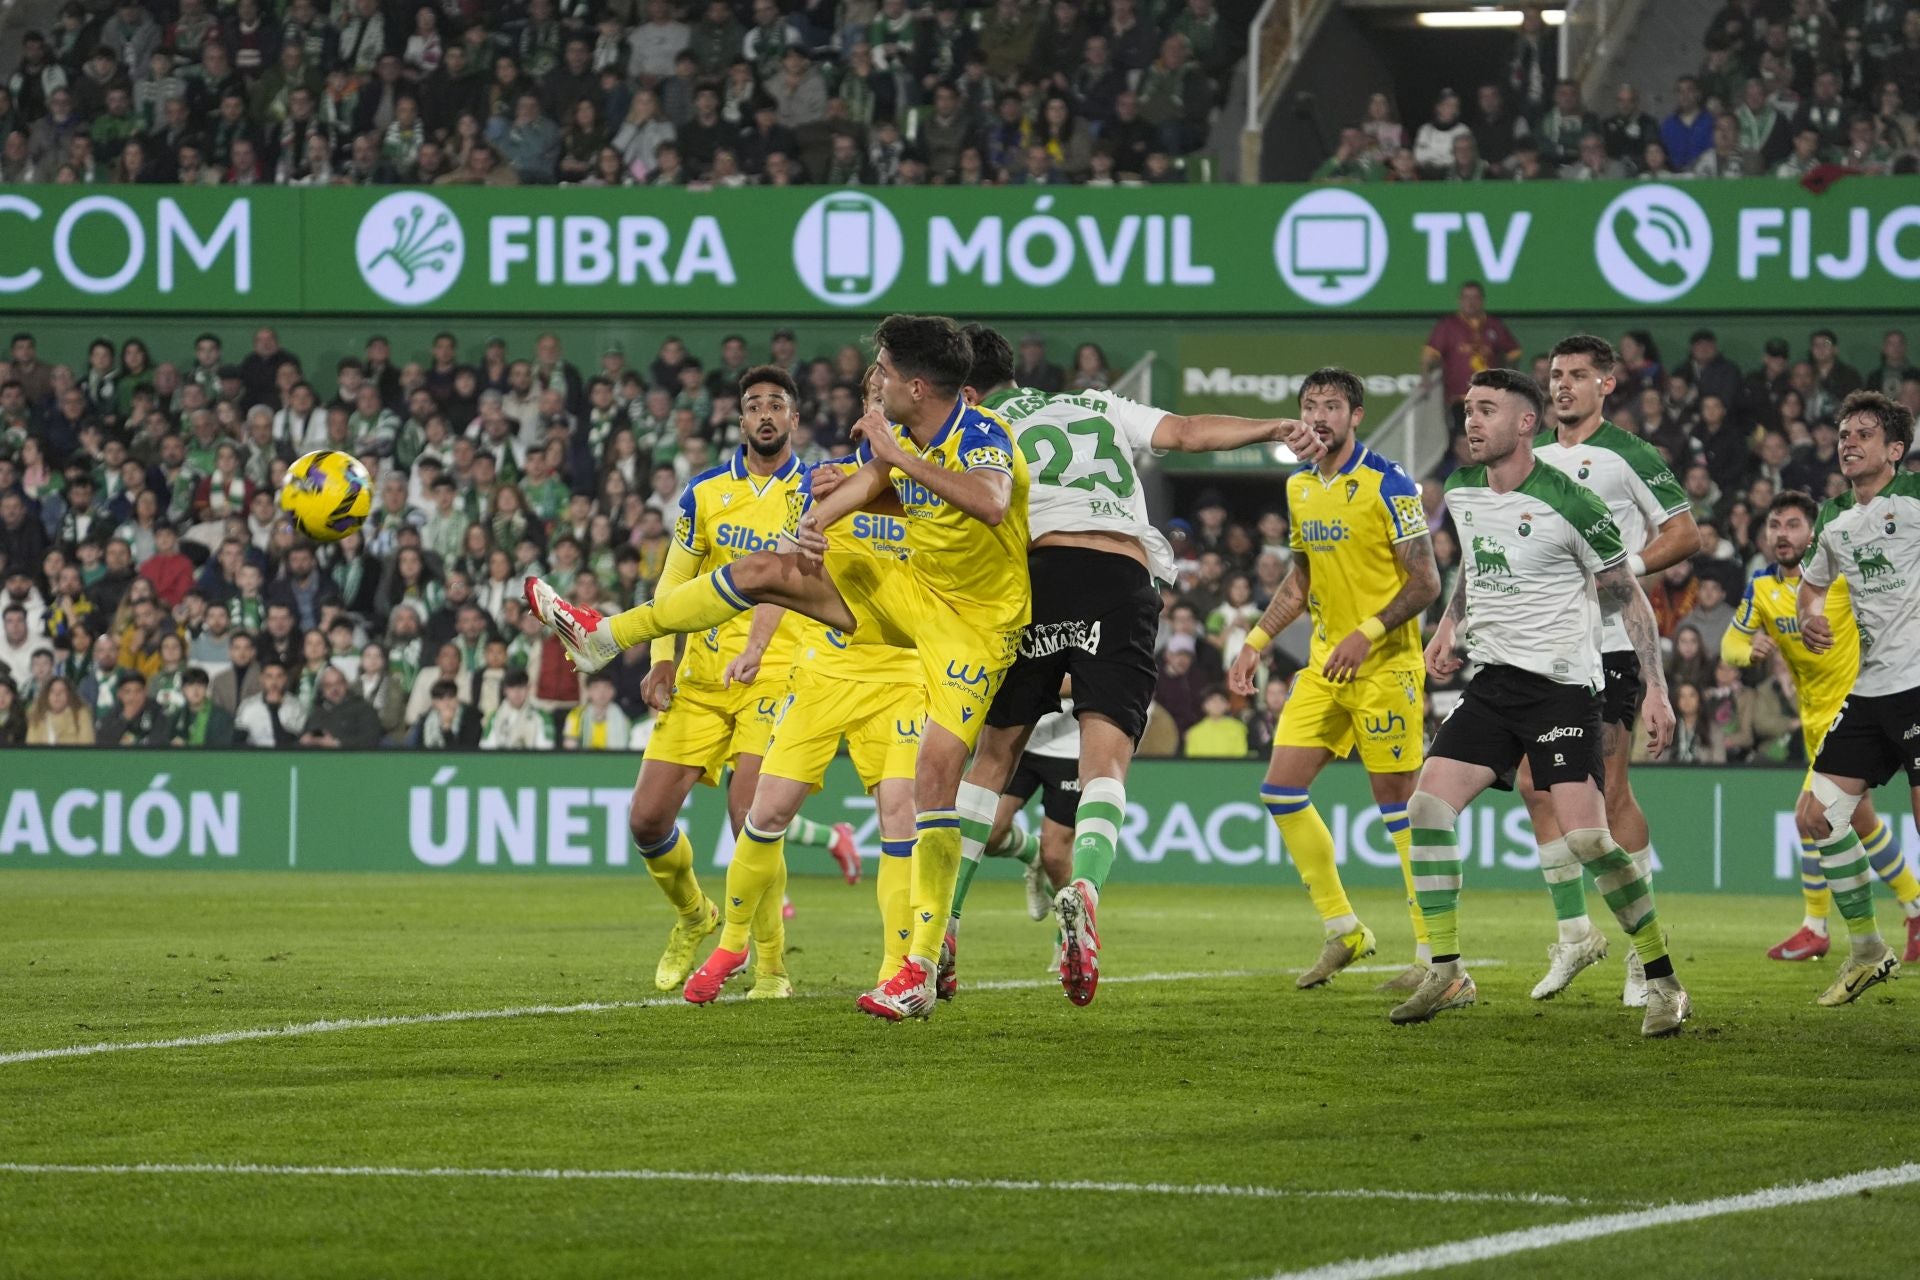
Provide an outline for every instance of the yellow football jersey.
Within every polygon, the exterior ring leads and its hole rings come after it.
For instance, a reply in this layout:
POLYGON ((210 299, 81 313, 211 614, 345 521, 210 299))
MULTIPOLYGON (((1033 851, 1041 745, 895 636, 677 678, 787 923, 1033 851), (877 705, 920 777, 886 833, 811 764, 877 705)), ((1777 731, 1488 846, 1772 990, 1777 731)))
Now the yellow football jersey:
MULTIPOLYGON (((697 573, 709 573, 763 549, 771 549, 787 522, 790 501, 797 493, 806 469, 793 457, 769 477, 755 477, 746 467, 744 445, 725 463, 693 477, 683 494, 672 534, 676 543, 702 560, 697 573)), ((688 636, 678 678, 681 683, 717 687, 723 684, 726 665, 743 649, 751 626, 750 610, 713 629, 688 636)), ((803 618, 791 614, 781 624, 763 660, 763 670, 784 675, 790 667, 803 618)))
MULTIPOLYGON (((919 684, 923 678, 920 658, 915 650, 880 644, 855 644, 842 631, 805 619, 798 646, 797 663, 818 674, 832 678, 879 684, 919 684)), ((910 553, 907 546, 907 524, 903 517, 860 511, 828 530, 829 543, 836 547, 857 545, 887 564, 887 572, 903 572, 910 553)), ((838 465, 838 460, 830 460, 815 467, 838 465)))
POLYGON ((1797 615, 1797 598, 1801 583, 1801 572, 1772 566, 1756 571, 1750 578, 1731 625, 1749 637, 1763 629, 1780 650, 1794 676, 1804 723, 1828 725, 1853 687, 1859 669, 1860 642, 1846 578, 1839 578, 1828 588, 1827 609, 1834 640, 1832 648, 1819 656, 1811 652, 1802 638, 1797 615))
MULTIPOLYGON (((1379 613, 1407 580, 1395 556, 1395 546, 1429 534, 1418 488, 1403 468, 1356 442, 1352 456, 1330 479, 1322 476, 1317 466, 1307 466, 1288 479, 1287 494, 1291 522, 1290 543, 1296 555, 1306 555, 1310 578, 1309 607, 1313 625, 1310 666, 1320 669, 1335 646, 1367 618, 1379 613)), ((1424 665, 1417 617, 1391 630, 1375 643, 1359 674, 1424 665)))
MULTIPOLYGON (((936 437, 922 450, 903 425, 892 426, 901 448, 950 471, 994 470, 1011 476, 1012 492, 1005 518, 997 527, 978 521, 902 473, 892 481, 906 514, 910 570, 934 594, 949 602, 971 626, 988 633, 1017 631, 1030 621, 1030 587, 1027 568, 1029 478, 1025 458, 1013 447, 1006 423, 991 411, 972 407, 959 400, 936 437)), ((862 465, 873 457, 865 441, 853 457, 862 465)))

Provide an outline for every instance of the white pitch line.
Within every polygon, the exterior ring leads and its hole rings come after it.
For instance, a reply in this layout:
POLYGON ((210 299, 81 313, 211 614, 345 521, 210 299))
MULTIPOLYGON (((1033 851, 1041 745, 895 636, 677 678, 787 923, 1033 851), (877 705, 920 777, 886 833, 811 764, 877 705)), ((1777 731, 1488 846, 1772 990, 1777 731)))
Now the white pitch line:
POLYGON ((1551 1194, 1346 1188, 1304 1189, 1252 1185, 1072 1180, 942 1178, 637 1169, 479 1168, 143 1162, 122 1164, 0 1163, 0 1174, 33 1175, 221 1175, 324 1178, 485 1179, 552 1181, 627 1181, 840 1188, 1078 1192, 1268 1200, 1339 1199, 1572 1206, 1594 1203, 1551 1194))
POLYGON ((1301 1270, 1277 1273, 1267 1280, 1372 1280, 1417 1274, 1597 1238, 1735 1214, 1838 1199, 1873 1190, 1920 1183, 1920 1163, 1910 1163, 1807 1183, 1786 1184, 1738 1195, 1611 1214, 1517 1230, 1373 1258, 1349 1260, 1301 1270))
MULTIPOLYGON (((542 1004, 492 1009, 318 1020, 275 1027, 247 1028, 154 1040, 84 1044, 0 1053, 0 1066, 55 1059, 88 1057, 120 1052, 207 1047, 243 1042, 358 1030, 688 1006, 678 995, 628 1001, 593 1001, 562 1005, 542 1004)), ((1254 970, 1189 971, 1103 977, 1103 985, 1175 982, 1273 976, 1305 971, 1294 969, 1265 973, 1254 970)), ((989 991, 1040 989, 1058 985, 1057 978, 997 980, 965 983, 962 990, 989 991)), ((823 989, 799 992, 793 998, 800 999, 854 996, 855 991, 823 989)), ((1352 966, 1347 972, 1364 973, 1397 970, 1399 966, 1352 966)), ((1500 962, 1476 959, 1474 967, 1488 967, 1500 962)), ((719 1002, 732 1004, 745 996, 723 996, 719 1002)))

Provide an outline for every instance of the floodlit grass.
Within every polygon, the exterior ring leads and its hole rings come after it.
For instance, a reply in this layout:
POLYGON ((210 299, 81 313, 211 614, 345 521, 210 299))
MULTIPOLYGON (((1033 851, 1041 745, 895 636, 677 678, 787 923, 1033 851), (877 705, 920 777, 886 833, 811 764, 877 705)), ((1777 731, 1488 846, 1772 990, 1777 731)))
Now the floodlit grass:
MULTIPOLYGON (((0 1163, 84 1166, 136 1164, 777 1174, 1015 1182, 1219 1184, 1325 1196, 987 1185, 929 1187, 199 1171, 0 1172, 0 1276, 556 1276, 1253 1277, 1676 1200, 1702 1199, 1914 1160, 1910 1082, 1920 1038, 1901 983, 1836 1012, 1812 1006, 1832 966, 1769 963, 1761 952, 1793 925, 1798 897, 1662 897, 1697 1017, 1678 1041, 1647 1043, 1617 997, 1624 946, 1551 1005, 1527 1000, 1553 929, 1545 895, 1466 892, 1466 953, 1504 962, 1475 969, 1482 1004, 1420 1028, 1390 1027, 1377 971, 1299 993, 1288 971, 1312 962, 1319 932, 1299 891, 1130 887, 1121 871, 1101 907, 1110 979, 1091 1008, 1075 1010, 1042 972, 1052 930, 1026 921, 1014 884, 984 881, 968 903, 960 999, 926 1024, 882 1025, 855 1013, 852 995, 873 980, 879 932, 870 887, 796 878, 792 1002, 638 1007, 341 1030, 223 1043, 0 1063, 0 1163), (1486 1197, 1442 1203, 1365 1194, 1443 1190, 1486 1197), (969 981, 1036 984, 967 991, 969 981)), ((670 919, 644 879, 46 872, 0 877, 0 1054, 345 1019, 654 999, 651 970, 670 919)), ((1446 1276, 1857 1275, 1848 1259, 1905 1268, 1920 1190, 1908 1189, 1666 1227, 1451 1269, 1446 1276)), ((1381 966, 1405 959, 1408 931, 1397 896, 1355 895, 1382 940, 1381 966)))

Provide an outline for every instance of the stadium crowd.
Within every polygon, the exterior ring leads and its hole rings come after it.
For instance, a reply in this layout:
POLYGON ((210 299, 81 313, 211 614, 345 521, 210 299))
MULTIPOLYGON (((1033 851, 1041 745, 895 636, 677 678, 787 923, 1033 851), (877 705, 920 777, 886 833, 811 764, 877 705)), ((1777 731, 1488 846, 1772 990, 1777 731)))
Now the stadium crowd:
MULTIPOLYGON (((808 462, 847 452, 865 355, 853 345, 809 356, 780 328, 760 347, 735 334, 705 361, 674 337, 634 362, 616 345, 582 370, 549 334, 521 353, 494 339, 468 364, 453 334, 440 334, 425 360, 401 362, 381 335, 331 370, 310 369, 264 327, 236 363, 212 333, 157 357, 142 339, 94 342, 80 368, 46 363, 31 333, 13 335, 0 383, 0 744, 116 743, 630 749, 644 744, 652 722, 640 695, 644 650, 584 684, 564 661, 557 641, 523 610, 521 581, 536 572, 579 601, 608 610, 650 599, 682 488, 738 442, 737 374, 763 358, 793 370, 804 395, 795 449, 808 462), (377 478, 373 512, 360 533, 317 550, 293 535, 274 503, 288 461, 321 446, 359 454, 377 478)), ((1898 330, 1874 353, 1842 352, 1830 331, 1767 340, 1756 362, 1742 369, 1701 329, 1670 365, 1645 330, 1618 336, 1623 362, 1608 416, 1655 443, 1680 475, 1705 535, 1705 551, 1650 583, 1683 726, 1680 760, 1788 760, 1800 749, 1789 675, 1779 662, 1739 672, 1716 659, 1748 572, 1766 562, 1758 542, 1768 501, 1785 487, 1828 497, 1839 488, 1833 412, 1848 390, 1870 385, 1920 410, 1920 375, 1898 330)), ((1164 524, 1179 561, 1178 583, 1165 589, 1157 708, 1144 754, 1235 757, 1268 750, 1296 660, 1285 642, 1270 649, 1259 694, 1245 706, 1224 691, 1223 672, 1291 563, 1285 509, 1235 510, 1209 490, 1164 524)), ((1057 364, 1040 334, 1019 343, 1019 381, 1048 391, 1107 386, 1106 356, 1090 343, 1057 364)), ((1460 552, 1440 497, 1451 456, 1422 484, 1447 599, 1460 552)), ((1432 689, 1429 712, 1444 712, 1454 691, 1432 689)))
POLYGON ((1244 37, 1245 19, 1225 20, 1213 0, 930 0, 604 0, 161 0, 113 5, 70 0, 53 31, 25 34, 19 68, 0 88, 0 183, 632 185, 1126 183, 1184 181, 1184 157, 1200 149, 1244 37))
POLYGON ((1474 86, 1471 108, 1453 88, 1441 90, 1423 120, 1403 124, 1393 93, 1375 92, 1362 119, 1341 130, 1336 149, 1310 176, 1322 182, 1730 178, 1769 175, 1822 185, 1845 173, 1920 173, 1920 5, 1896 0, 1732 0, 1719 6, 1703 31, 1703 64, 1672 86, 1672 110, 1661 119, 1644 110, 1641 89, 1619 84, 1605 105, 1585 101, 1578 82, 1553 79, 1555 39, 1535 8, 1526 10, 1504 77, 1474 86))

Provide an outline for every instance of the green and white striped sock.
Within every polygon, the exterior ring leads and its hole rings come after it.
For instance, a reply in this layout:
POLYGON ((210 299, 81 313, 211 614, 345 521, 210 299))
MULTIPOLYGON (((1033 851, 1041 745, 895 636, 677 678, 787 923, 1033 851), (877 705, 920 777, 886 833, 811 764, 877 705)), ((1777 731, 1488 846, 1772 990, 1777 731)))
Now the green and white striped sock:
POLYGON ((960 822, 961 861, 950 911, 950 924, 957 929, 964 902, 986 849, 998 801, 997 794, 985 788, 963 781, 959 786, 955 806, 960 822))
POLYGON ((1857 835, 1847 826, 1821 844, 1820 860, 1835 905, 1846 922, 1856 953, 1866 944, 1878 943, 1880 939, 1872 893, 1873 876, 1867 855, 1857 835))
POLYGON ((803 816, 797 816, 789 827, 786 833, 786 841, 788 845, 798 845, 806 847, 823 848, 827 847, 832 837, 832 827, 810 820, 803 816))
POLYGON ((1124 785, 1119 779, 1103 777, 1090 780, 1083 789, 1076 811, 1074 844, 1072 858, 1072 881, 1085 881, 1094 889, 1096 901, 1116 858, 1118 833, 1125 817, 1127 803, 1124 785))
POLYGON ((1459 855, 1454 825, 1458 811, 1434 797, 1417 792, 1408 805, 1412 840, 1410 858, 1417 904, 1427 925, 1435 965, 1457 961, 1460 955, 1458 911, 1463 865, 1459 855))

